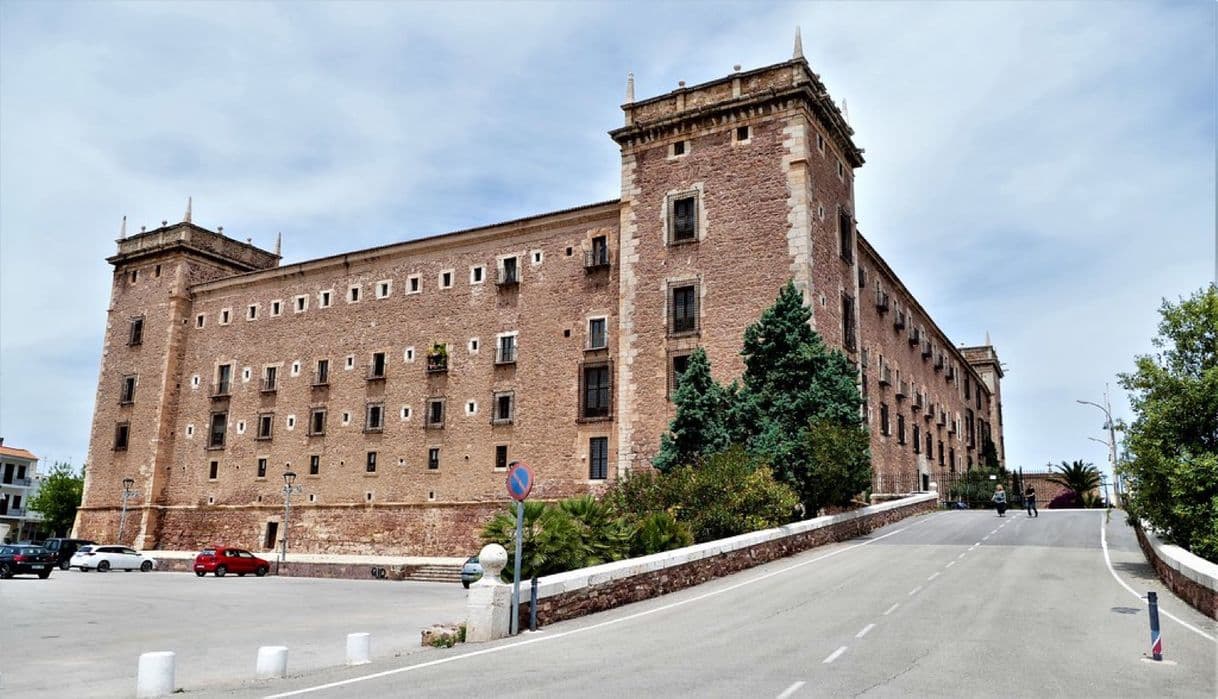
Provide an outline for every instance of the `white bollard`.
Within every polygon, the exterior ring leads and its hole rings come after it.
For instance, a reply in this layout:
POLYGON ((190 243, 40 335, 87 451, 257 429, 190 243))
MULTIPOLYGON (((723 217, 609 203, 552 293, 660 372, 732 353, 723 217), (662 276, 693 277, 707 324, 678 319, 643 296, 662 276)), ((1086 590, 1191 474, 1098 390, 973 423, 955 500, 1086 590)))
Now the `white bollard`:
POLYGON ((171 695, 175 689, 175 653, 171 651, 145 652, 139 657, 136 695, 137 699, 141 699, 166 696, 171 695))
POLYGON ((360 665, 370 663, 370 654, 371 638, 369 633, 352 633, 347 635, 346 652, 347 659, 346 665, 360 665))
POLYGON ((284 646, 264 646, 259 648, 256 665, 256 675, 257 679, 281 678, 286 677, 287 671, 288 648, 284 646))

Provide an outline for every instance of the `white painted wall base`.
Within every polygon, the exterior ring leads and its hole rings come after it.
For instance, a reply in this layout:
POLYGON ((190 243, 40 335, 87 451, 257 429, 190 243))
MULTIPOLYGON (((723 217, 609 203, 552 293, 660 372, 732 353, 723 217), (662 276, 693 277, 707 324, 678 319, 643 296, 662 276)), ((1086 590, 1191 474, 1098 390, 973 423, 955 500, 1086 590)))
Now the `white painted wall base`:
POLYGON ((170 651, 142 653, 138 665, 136 699, 144 699, 171 695, 174 691, 175 677, 175 653, 170 651))

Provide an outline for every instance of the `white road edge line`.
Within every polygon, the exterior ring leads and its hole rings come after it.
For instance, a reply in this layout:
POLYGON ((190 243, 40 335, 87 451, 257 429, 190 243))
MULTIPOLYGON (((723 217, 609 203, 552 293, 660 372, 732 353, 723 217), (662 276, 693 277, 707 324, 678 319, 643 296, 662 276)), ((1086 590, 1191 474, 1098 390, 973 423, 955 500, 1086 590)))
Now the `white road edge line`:
POLYGON ((884 612, 883 611, 883 616, 889 615, 899 607, 899 603, 894 603, 893 605, 884 612))
POLYGON ((955 564, 957 562, 954 560, 949 562, 948 562, 945 567, 945 568, 949 568, 955 564))
POLYGON ((928 521, 934 517, 926 517, 919 521, 875 538, 856 544, 844 547, 804 561, 716 590, 622 617, 550 635, 538 636, 503 645, 492 647, 426 662, 305 688, 269 695, 264 699, 278 699, 310 693, 439 665, 519 647, 553 640, 598 629, 636 619, 719 595, 781 574, 893 536, 928 521))
POLYGON ((967 553, 967 552, 968 551, 960 553, 957 557, 957 560, 964 558, 967 553))
POLYGON ((806 684, 805 680, 795 682, 775 698, 778 699, 787 699, 791 696, 806 684))
POLYGON ((917 586, 908 593, 909 596, 912 596, 916 594, 924 588, 921 586, 917 586))
POLYGON ((873 629, 876 625, 875 623, 871 623, 864 627, 857 635, 856 633, 856 638, 861 638, 866 635, 869 631, 873 629))
POLYGON ((940 572, 936 572, 927 578, 928 582, 933 580, 940 575, 940 572))
MULTIPOLYGON (((1117 575, 1112 565, 1106 540, 1105 517, 1101 513, 1100 522, 1101 543, 1105 562, 1110 573, 1117 582, 1145 605, 1147 600, 1117 575)), ((1218 639, 1166 611, 1160 604, 1159 611, 1160 613, 1199 635, 1213 642, 1218 643, 1218 639)))
POLYGON ((822 661, 823 664, 828 664, 833 662, 845 652, 849 648, 846 646, 841 646, 822 661))

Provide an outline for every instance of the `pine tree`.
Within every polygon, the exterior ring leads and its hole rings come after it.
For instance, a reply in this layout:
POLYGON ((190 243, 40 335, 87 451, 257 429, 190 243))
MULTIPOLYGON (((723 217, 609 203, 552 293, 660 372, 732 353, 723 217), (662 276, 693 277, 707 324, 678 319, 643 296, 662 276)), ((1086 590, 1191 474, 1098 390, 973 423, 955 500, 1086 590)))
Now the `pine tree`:
POLYGON ((729 446, 728 415, 730 409, 729 392, 715 382, 710 373, 710 364, 703 349, 699 347, 690 355, 686 369, 678 378, 674 399, 676 414, 669 426, 669 432, 662 436, 660 450, 652 464, 661 471, 666 472, 678 466, 695 464, 704 456, 722 451, 729 446))
MULTIPOLYGON (((799 291, 789 281, 770 308, 745 332, 743 352, 746 369, 732 428, 733 436, 746 442, 748 449, 772 467, 776 475, 796 489, 810 509, 830 504, 845 504, 851 494, 827 486, 825 480, 837 477, 821 468, 810 447, 812 422, 861 431, 860 396, 856 384, 857 369, 841 352, 828 348, 810 325, 811 309, 804 305, 799 291)), ((865 440, 849 438, 850 431, 822 429, 816 432, 822 439, 832 435, 843 436, 844 444, 831 450, 850 449, 850 464, 869 464, 865 440)), ((850 486, 870 479, 869 469, 851 468, 850 486)))

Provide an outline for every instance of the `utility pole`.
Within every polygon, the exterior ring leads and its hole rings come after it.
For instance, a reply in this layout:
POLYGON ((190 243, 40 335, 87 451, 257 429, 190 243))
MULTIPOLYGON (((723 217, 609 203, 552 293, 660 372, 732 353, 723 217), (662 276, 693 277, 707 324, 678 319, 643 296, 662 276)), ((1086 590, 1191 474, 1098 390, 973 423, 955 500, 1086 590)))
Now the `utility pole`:
POLYGON ((1119 484, 1120 480, 1117 471, 1117 453, 1114 421, 1111 414, 1110 403, 1107 383, 1105 385, 1104 405, 1089 401, 1081 400, 1076 400, 1078 404, 1090 405, 1099 409, 1105 414, 1106 420, 1105 426, 1108 432, 1108 439, 1109 455, 1114 483, 1114 499, 1118 499, 1121 491, 1119 484))
POLYGON ((122 545, 124 534, 128 503, 129 498, 139 496, 139 492, 132 490, 135 480, 129 477, 122 480, 123 489, 121 493, 122 501, 122 508, 120 518, 120 523, 118 533, 118 543, 122 545))
POLYGON ((303 493, 303 487, 298 485, 293 485, 297 474, 289 470, 284 472, 283 476, 285 484, 283 487, 284 501, 284 528, 281 540, 281 552, 276 568, 276 572, 278 575, 280 565, 286 563, 286 557, 288 548, 290 505, 290 498, 293 493, 303 493))

